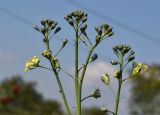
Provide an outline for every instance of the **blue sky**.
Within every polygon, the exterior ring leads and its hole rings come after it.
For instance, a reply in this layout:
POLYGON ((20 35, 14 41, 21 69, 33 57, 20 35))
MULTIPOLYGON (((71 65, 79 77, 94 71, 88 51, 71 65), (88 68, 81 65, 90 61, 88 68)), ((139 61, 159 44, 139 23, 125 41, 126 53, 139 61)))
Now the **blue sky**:
MULTIPOLYGON (((59 59, 63 66, 67 70, 73 72, 73 65, 74 60, 73 53, 73 43, 74 33, 72 28, 66 22, 63 17, 67 14, 76 9, 83 10, 88 13, 88 34, 93 42, 95 38, 95 33, 94 28, 98 25, 106 22, 113 26, 113 30, 115 34, 112 39, 108 39, 103 42, 102 45, 97 48, 95 52, 99 54, 100 59, 90 67, 94 69, 87 73, 94 79, 92 83, 88 83, 86 78, 86 84, 92 84, 85 86, 84 95, 88 95, 86 94, 97 87, 104 89, 106 88, 98 82, 95 86, 96 80, 93 78, 99 79, 91 72, 96 68, 94 67, 99 67, 105 69, 99 73, 102 73, 113 69, 108 63, 114 56, 112 52, 112 46, 118 44, 124 43, 128 44, 135 50, 136 54, 136 60, 141 62, 150 63, 159 63, 160 55, 158 51, 160 48, 160 40, 159 36, 160 18, 159 12, 160 8, 159 6, 160 2, 159 0, 150 1, 140 0, 142 1, 136 0, 132 1, 126 0, 120 1, 100 0, 102 1, 92 0, 82 0, 77 2, 85 6, 84 8, 71 3, 69 0, 26 0, 16 0, 12 1, 8 0, 4 0, 0 2, 0 70, 0 81, 6 77, 10 77, 11 75, 20 74, 27 80, 32 80, 38 82, 37 89, 44 94, 45 97, 48 98, 61 99, 59 95, 57 95, 58 92, 56 83, 50 72, 49 73, 45 70, 36 70, 28 72, 27 73, 23 72, 24 64, 25 60, 26 60, 34 55, 38 55, 42 59, 41 64, 47 65, 48 63, 42 58, 41 53, 44 48, 42 41, 42 36, 31 27, 35 25, 39 25, 41 20, 45 18, 49 18, 54 20, 58 22, 62 29, 62 30, 56 37, 52 42, 52 48, 55 52, 61 43, 62 38, 68 38, 70 42, 60 55, 59 59), (98 16, 87 10, 91 9, 104 16, 98 16), (131 26, 131 29, 126 28, 131 26), (85 9, 86 6, 88 9, 85 9), (17 16, 19 17, 17 20, 17 16), (24 18, 25 20, 21 19, 24 18)), ((111 96, 113 95, 109 93, 108 99, 104 99, 105 95, 107 95, 108 88, 104 93, 104 97, 102 96, 103 99, 97 100, 91 100, 87 102, 84 106, 95 105, 93 104, 104 105, 113 106, 110 100, 114 100, 111 96)), ((63 77, 62 80, 67 91, 67 95, 72 94, 73 90, 69 87, 74 87, 72 79, 68 78, 66 75, 62 74, 63 77), (70 82, 70 85, 67 83, 70 82)), ((83 63, 83 59, 86 55, 86 49, 84 49, 82 44, 80 51, 81 58, 80 63, 83 63)), ((74 101, 72 96, 67 96, 70 100, 71 105, 74 106, 74 101)), ((126 105, 124 100, 124 108, 120 109, 121 114, 125 115, 124 109, 126 105)), ((126 93, 121 94, 129 97, 127 93, 130 92, 125 87, 126 93)), ((129 86, 129 83, 124 85, 125 86, 129 86)))

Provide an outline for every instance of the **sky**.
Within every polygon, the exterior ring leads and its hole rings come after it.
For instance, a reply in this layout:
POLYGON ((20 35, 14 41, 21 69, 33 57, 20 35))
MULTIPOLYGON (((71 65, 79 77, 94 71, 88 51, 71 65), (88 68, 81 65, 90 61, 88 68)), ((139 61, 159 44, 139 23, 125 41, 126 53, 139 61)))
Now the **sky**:
MULTIPOLYGON (((159 6, 160 2, 159 0, 150 1, 142 0, 141 1, 137 0, 132 1, 130 0, 117 1, 103 0, 100 1, 96 0, 83 0, 79 1, 71 0, 27 0, 16 0, 12 1, 8 0, 1 0, 0 5, 0 76, 0 80, 2 80, 13 75, 22 75, 25 80, 37 82, 37 90, 43 94, 45 98, 58 99, 61 103, 61 98, 58 92, 57 85, 51 72, 41 69, 36 69, 27 73, 23 71, 25 61, 35 55, 39 56, 43 65, 48 66, 49 63, 41 56, 41 52, 45 49, 42 40, 43 39, 42 35, 33 29, 33 25, 40 25, 40 20, 48 18, 57 21, 62 30, 55 37, 52 42, 52 47, 53 51, 57 51, 62 41, 62 39, 67 38, 70 42, 58 57, 60 62, 67 71, 73 73, 74 63, 74 49, 73 43, 74 35, 74 31, 64 19, 64 16, 74 10, 82 10, 88 13, 88 27, 87 29, 88 35, 93 42, 96 34, 94 28, 100 24, 107 23, 111 25, 115 34, 112 38, 107 39, 94 51, 101 57, 96 62, 90 65, 87 71, 86 77, 83 90, 83 96, 85 96, 96 88, 99 87, 102 91, 102 98, 97 100, 93 99, 89 100, 81 105, 86 106, 91 106, 95 105, 100 106, 106 106, 110 109, 113 109, 113 104, 114 96, 110 89, 102 84, 100 80, 100 75, 107 72, 112 75, 115 68, 108 63, 115 57, 112 51, 112 46, 119 44, 127 44, 131 46, 136 53, 136 61, 150 64, 155 63, 159 63, 160 55, 158 49, 160 49, 160 40, 159 36, 160 18, 159 12, 160 8, 159 6)), ((70 103, 71 107, 75 107, 74 100, 74 84, 72 79, 61 73, 61 79, 64 85, 66 93, 70 103)), ((130 84, 128 81, 123 87, 122 96, 127 98, 121 101, 120 111, 119 114, 127 115, 126 109, 127 107, 127 100, 129 97, 129 90, 130 84)), ((87 53, 87 48, 84 48, 84 45, 80 45, 80 62, 82 65, 87 53)), ((116 82, 113 78, 111 81, 113 89, 116 89, 116 82)))

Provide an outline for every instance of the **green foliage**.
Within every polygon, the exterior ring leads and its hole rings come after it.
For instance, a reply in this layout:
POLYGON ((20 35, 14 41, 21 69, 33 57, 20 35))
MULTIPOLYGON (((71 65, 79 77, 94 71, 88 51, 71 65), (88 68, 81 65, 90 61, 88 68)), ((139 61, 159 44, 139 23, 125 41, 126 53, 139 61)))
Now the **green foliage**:
POLYGON ((160 113, 159 107, 160 101, 159 99, 160 95, 160 65, 153 64, 150 68, 147 73, 143 73, 139 75, 139 79, 132 79, 132 85, 130 101, 130 110, 133 115, 159 115, 160 113))
POLYGON ((48 100, 44 100, 41 94, 38 93, 35 89, 35 82, 26 82, 19 76, 12 76, 14 77, 10 79, 6 79, 3 81, 2 82, 0 86, 0 111, 1 115, 62 115, 61 107, 59 103, 56 101, 48 100))

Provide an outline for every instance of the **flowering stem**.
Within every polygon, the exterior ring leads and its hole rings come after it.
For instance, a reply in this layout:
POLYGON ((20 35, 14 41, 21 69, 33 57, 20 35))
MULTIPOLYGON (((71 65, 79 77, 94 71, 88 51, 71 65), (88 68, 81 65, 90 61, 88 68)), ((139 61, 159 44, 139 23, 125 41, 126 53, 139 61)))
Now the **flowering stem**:
POLYGON ((121 89, 122 83, 123 82, 119 81, 118 84, 117 96, 116 97, 115 107, 114 111, 115 115, 117 115, 118 111, 119 104, 120 96, 121 89))
POLYGON ((115 102, 115 106, 114 111, 115 115, 119 114, 118 113, 119 103, 120 99, 121 87, 123 82, 122 79, 123 63, 124 63, 123 60, 123 55, 120 55, 120 63, 119 61, 120 67, 120 74, 118 80, 118 88, 115 102))
POLYGON ((79 82, 78 78, 79 80, 78 75, 78 38, 79 40, 78 31, 78 23, 76 23, 75 28, 76 35, 75 36, 75 88, 76 102, 76 115, 81 115, 81 98, 79 94, 79 82))
MULTIPOLYGON (((59 77, 57 70, 55 69, 53 61, 50 59, 49 59, 51 66, 57 81, 60 91, 64 104, 66 111, 68 115, 72 115, 71 114, 67 100, 65 94, 60 80, 59 77)), ((48 37, 48 33, 46 36, 47 42, 45 42, 46 49, 49 51, 50 51, 49 42, 48 37)))
POLYGON ((59 87, 61 95, 63 99, 66 111, 68 115, 71 115, 68 104, 66 98, 62 85, 60 81, 58 73, 54 67, 54 65, 52 61, 50 61, 51 65, 53 69, 53 71, 54 73, 59 87))
POLYGON ((89 53, 86 59, 86 62, 85 62, 83 70, 81 75, 80 82, 80 92, 79 90, 80 94, 80 98, 81 97, 82 87, 85 74, 87 67, 89 63, 89 58, 90 60, 91 54, 92 54, 94 49, 96 46, 97 45, 93 45, 90 49, 89 53))

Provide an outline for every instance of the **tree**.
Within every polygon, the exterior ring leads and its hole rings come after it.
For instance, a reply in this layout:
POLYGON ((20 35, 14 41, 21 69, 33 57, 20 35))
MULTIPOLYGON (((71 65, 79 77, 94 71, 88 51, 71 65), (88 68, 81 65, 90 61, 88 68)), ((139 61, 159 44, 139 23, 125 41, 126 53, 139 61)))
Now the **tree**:
POLYGON ((57 101, 49 100, 44 100, 41 94, 38 93, 35 89, 36 82, 26 82, 19 76, 14 76, 10 79, 6 79, 3 81, 2 82, 0 86, 0 109, 1 115, 62 115, 61 107, 59 103, 57 101))
POLYGON ((155 64, 151 65, 149 71, 147 73, 143 73, 136 77, 139 77, 139 79, 132 79, 132 85, 130 101, 130 111, 132 115, 160 115, 160 111, 159 107, 160 103, 160 65, 155 64))

